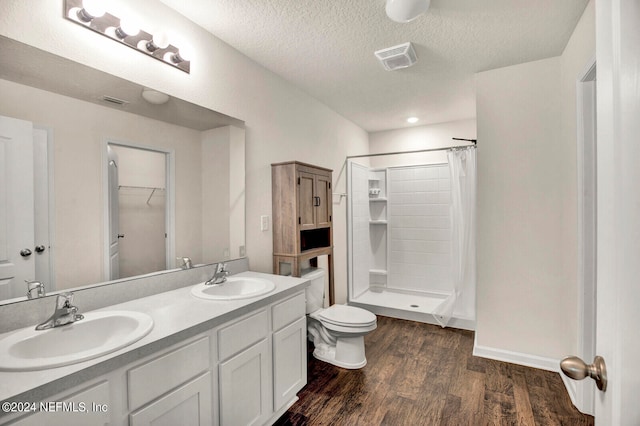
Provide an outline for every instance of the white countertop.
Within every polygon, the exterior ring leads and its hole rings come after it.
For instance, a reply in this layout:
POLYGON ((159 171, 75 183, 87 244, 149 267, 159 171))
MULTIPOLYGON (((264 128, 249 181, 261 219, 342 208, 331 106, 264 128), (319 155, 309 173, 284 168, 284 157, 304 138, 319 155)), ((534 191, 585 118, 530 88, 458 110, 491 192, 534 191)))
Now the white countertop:
MULTIPOLYGON (((154 326, 150 333, 136 342, 120 350, 86 361, 66 366, 37 371, 15 372, 0 371, 0 400, 38 402, 57 393, 142 358, 185 339, 210 329, 303 289, 308 285, 308 280, 296 278, 252 272, 243 272, 233 276, 257 277, 272 280, 275 284, 275 290, 268 294, 252 298, 226 301, 205 300, 194 297, 189 286, 103 308, 95 311, 134 311, 148 314, 154 319, 154 326)), ((14 332, 0 334, 1 339, 14 332)))

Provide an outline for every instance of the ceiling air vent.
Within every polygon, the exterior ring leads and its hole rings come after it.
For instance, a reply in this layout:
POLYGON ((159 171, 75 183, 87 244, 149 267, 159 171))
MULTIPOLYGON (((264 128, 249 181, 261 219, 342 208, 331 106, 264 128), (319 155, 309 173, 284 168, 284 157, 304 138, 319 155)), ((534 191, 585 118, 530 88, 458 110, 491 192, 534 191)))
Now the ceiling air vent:
POLYGON ((408 67, 413 65, 418 59, 411 43, 408 42, 403 44, 376 51, 375 54, 382 64, 385 69, 389 71, 408 67))
POLYGON ((118 105, 125 105, 129 103, 129 102, 124 100, 106 95, 103 95, 102 98, 103 101, 118 105))

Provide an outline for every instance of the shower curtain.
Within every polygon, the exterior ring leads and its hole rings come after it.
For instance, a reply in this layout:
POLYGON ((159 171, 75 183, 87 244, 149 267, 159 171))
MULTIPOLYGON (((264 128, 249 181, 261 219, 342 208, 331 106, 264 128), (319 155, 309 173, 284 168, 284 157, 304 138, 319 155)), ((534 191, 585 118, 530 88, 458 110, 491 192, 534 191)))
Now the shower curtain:
POLYGON ((475 146, 471 147, 450 149, 447 153, 450 173, 451 191, 451 198, 450 211, 452 236, 451 269, 452 292, 433 312, 434 319, 444 328, 449 322, 466 289, 475 287, 475 221, 476 199, 476 153, 475 146))

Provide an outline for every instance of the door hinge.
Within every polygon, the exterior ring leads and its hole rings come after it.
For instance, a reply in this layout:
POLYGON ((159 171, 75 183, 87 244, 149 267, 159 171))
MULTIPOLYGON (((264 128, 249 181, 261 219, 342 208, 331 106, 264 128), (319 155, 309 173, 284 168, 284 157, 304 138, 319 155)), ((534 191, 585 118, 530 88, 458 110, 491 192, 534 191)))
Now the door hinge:
POLYGON ((301 217, 298 218, 298 223, 301 224, 301 217))
POLYGON ((328 185, 329 185, 329 189, 331 189, 331 182, 329 182, 328 185))
POLYGON ((332 216, 330 214, 329 218, 329 222, 333 221, 332 220, 332 216))
POLYGON ((297 184, 300 185, 301 181, 300 177, 298 177, 297 180, 297 184))

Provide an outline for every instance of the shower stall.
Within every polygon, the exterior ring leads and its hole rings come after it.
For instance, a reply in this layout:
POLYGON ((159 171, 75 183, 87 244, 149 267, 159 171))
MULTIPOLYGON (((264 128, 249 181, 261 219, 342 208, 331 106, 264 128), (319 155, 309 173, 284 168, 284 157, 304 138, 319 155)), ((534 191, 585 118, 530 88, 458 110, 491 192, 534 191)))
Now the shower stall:
POLYGON ((475 329, 475 145, 445 150, 439 149, 347 157, 348 240, 348 296, 350 305, 359 306, 381 315, 467 329, 475 329))

